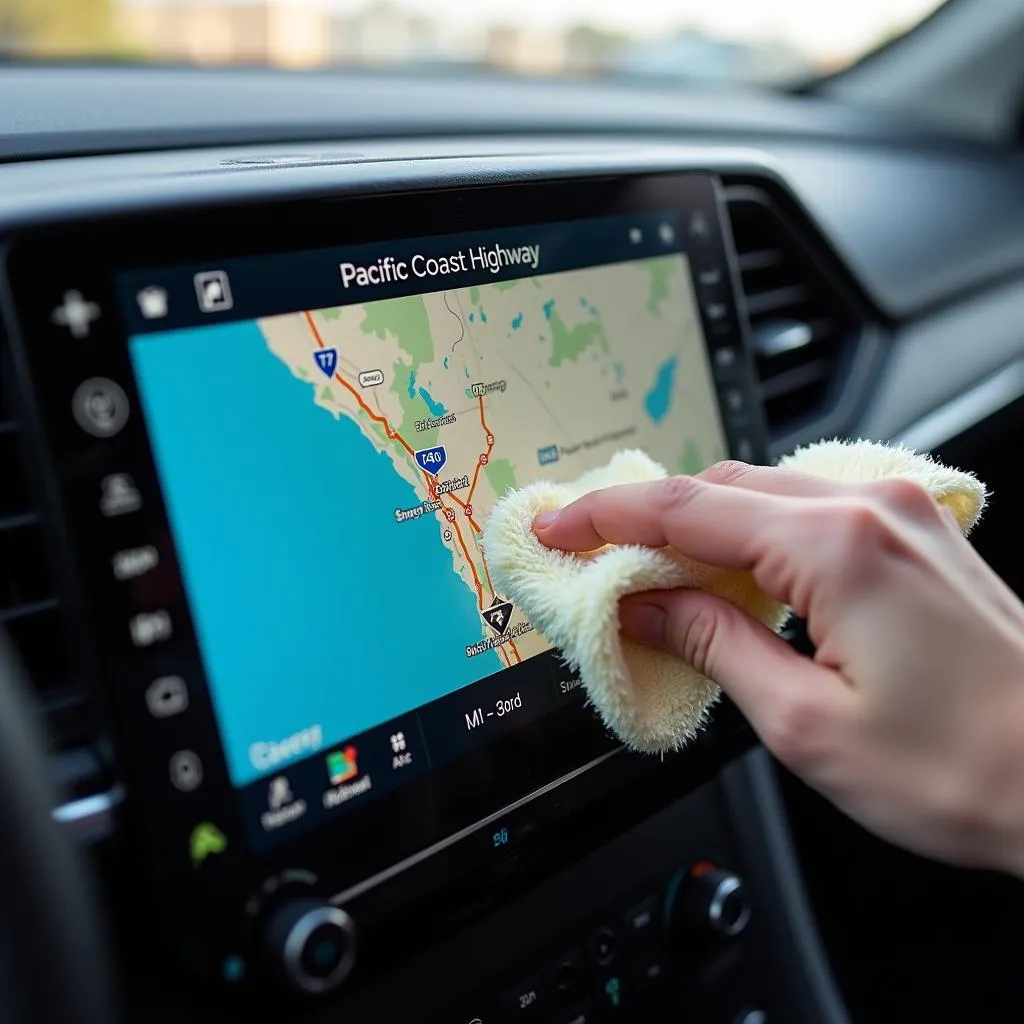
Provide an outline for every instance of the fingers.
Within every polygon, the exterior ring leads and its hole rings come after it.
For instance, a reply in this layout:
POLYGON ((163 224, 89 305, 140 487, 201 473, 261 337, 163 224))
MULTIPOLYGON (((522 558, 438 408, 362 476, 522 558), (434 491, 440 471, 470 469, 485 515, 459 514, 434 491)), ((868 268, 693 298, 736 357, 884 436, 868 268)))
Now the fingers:
POLYGON ((753 568, 763 540, 782 516, 791 514, 801 499, 762 492, 738 486, 715 485, 694 477, 677 476, 654 482, 622 485, 593 492, 555 513, 541 514, 534 522, 535 533, 546 546, 572 551, 592 550, 607 543, 660 547, 670 545, 697 561, 728 568, 753 568))
POLYGON ((700 591, 676 590, 638 593, 620 602, 620 628, 631 639, 667 649, 719 684, 729 694, 767 746, 785 764, 807 768, 819 753, 827 754, 827 738, 852 708, 854 696, 833 672, 798 654, 774 633, 730 603, 700 591))
POLYGON ((742 488, 766 493, 797 497, 833 497, 852 490, 858 485, 847 482, 834 481, 795 470, 749 464, 731 460, 717 463, 697 474, 696 478, 708 483, 742 488))

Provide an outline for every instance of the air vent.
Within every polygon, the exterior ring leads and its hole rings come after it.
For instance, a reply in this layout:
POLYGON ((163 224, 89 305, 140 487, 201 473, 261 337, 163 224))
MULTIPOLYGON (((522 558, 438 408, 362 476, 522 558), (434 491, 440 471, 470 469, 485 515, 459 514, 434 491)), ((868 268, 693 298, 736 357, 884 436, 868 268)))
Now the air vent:
POLYGON ((865 325, 858 311, 827 271, 801 231, 764 189, 749 185, 730 185, 725 191, 755 351, 765 412, 772 440, 778 442, 807 430, 834 405, 840 385, 865 325))
POLYGON ((74 680, 64 618, 59 604, 42 522, 32 500, 23 452, 23 438, 19 430, 11 398, 11 374, 6 352, 0 346, 0 620, 18 652, 32 684, 40 712, 44 717, 53 749, 66 751, 91 739, 93 724, 85 687, 74 680))

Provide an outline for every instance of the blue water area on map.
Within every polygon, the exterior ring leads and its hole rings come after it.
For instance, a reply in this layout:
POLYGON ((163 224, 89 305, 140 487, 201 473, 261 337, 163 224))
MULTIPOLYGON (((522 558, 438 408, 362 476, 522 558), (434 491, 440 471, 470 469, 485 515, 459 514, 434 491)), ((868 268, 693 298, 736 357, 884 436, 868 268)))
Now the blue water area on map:
POLYGON ((425 388, 419 387, 418 393, 428 407, 432 416, 438 417, 446 414, 446 408, 442 403, 435 401, 425 388))
POLYGON ((472 312, 468 314, 468 321, 472 323, 475 319, 475 315, 472 312))
POLYGON ((487 323, 487 316, 485 312, 481 306, 480 309, 480 318, 482 323, 487 323))
POLYGON ((414 398, 416 393, 416 370, 410 370, 408 386, 408 395, 410 398, 414 398))
POLYGON ((549 299, 543 305, 543 311, 546 319, 550 320, 555 304, 555 299, 549 299))
POLYGON ((511 326, 513 330, 517 330, 521 327, 523 320, 523 313, 521 312, 515 316, 511 322, 511 326))
POLYGON ((672 394, 678 359, 674 356, 666 360, 658 367, 652 387, 644 396, 644 408, 651 420, 655 423, 661 422, 670 411, 672 394))
POLYGON ((319 724, 324 748, 497 671, 502 663, 494 651, 467 659, 464 647, 482 638, 475 596, 457 576, 433 515, 396 524, 394 510, 419 504, 413 487, 397 475, 388 456, 377 453, 353 421, 315 406, 310 383, 300 381, 270 352, 256 323, 244 322, 148 335, 131 340, 131 353, 189 601, 232 780, 239 786, 267 773, 249 762, 250 744, 277 741, 319 724))

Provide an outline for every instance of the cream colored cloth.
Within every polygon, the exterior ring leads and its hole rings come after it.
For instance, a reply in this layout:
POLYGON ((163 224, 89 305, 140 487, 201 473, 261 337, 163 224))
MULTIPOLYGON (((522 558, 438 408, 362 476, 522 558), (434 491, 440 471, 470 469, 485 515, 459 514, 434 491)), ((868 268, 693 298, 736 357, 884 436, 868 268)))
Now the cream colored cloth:
MULTIPOLYGON (((574 554, 548 549, 537 540, 531 524, 538 513, 563 507, 584 494, 611 485, 662 479, 667 472, 643 453, 635 450, 617 453, 608 464, 567 483, 539 482, 507 494, 499 501, 486 522, 482 540, 495 587, 519 607, 535 627, 561 651, 566 661, 580 672, 582 684, 607 726, 632 748, 653 753, 678 748, 697 735, 720 692, 716 684, 673 655, 622 637, 618 627, 618 600, 625 595, 654 589, 695 588, 724 597, 776 631, 783 625, 789 610, 762 592, 750 573, 718 569, 691 561, 669 549, 608 545, 592 553, 574 554)), ((971 474, 949 469, 910 449, 867 442, 828 441, 806 447, 783 459, 779 465, 825 478, 861 482, 897 476, 918 482, 952 512, 965 534, 976 524, 986 501, 985 486, 971 474)))

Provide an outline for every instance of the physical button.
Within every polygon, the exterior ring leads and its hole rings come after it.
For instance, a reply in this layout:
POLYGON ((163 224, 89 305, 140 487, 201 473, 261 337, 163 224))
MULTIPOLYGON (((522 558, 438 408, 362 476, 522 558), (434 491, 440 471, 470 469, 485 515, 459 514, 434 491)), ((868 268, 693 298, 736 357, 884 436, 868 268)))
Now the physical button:
POLYGON ((100 495, 99 506, 101 515, 106 518, 112 518, 138 511, 143 506, 141 495, 132 476, 127 473, 115 473, 104 476, 100 482, 100 495))
POLYGON ((312 899, 294 899, 284 904, 268 922, 265 938, 266 949, 272 963, 291 987, 298 992, 313 995, 325 993, 339 986, 346 978, 355 964, 357 937, 354 922, 343 909, 312 899))
POLYGON ((739 360, 738 352, 736 348, 729 346, 724 346, 715 350, 714 355, 714 361, 716 369, 722 372, 731 371, 737 367, 739 360))
POLYGON ((52 311, 51 319, 54 324, 67 329, 74 338, 81 339, 88 337, 92 323, 100 317, 101 309, 97 303, 87 300, 79 290, 73 289, 65 292, 61 304, 52 311))
POLYGON ((561 1005, 575 1001, 579 997, 583 974, 583 958, 581 949, 574 949, 562 957, 551 967, 547 973, 548 988, 553 998, 561 1005))
POLYGON ((636 966, 635 972, 637 981, 641 987, 648 987, 657 983, 663 978, 665 971, 665 961, 660 954, 652 954, 639 962, 636 966))
POLYGON ((172 784, 179 790, 183 792, 190 792, 196 789, 201 785, 203 777, 203 770, 200 758, 192 750, 180 750, 171 757, 169 764, 169 772, 172 784))
POLYGON ((591 1003, 588 1001, 585 1003, 577 1005, 560 1016, 553 1019, 558 1024, 591 1024, 596 1018, 591 1003))
POLYGON ((754 455, 754 448, 752 442, 747 438, 740 438, 736 440, 734 447, 737 459, 744 462, 752 462, 754 455))
POLYGON ((531 1017, 541 1009, 545 1002, 544 997, 543 981, 539 974, 526 980, 506 993, 502 1001, 507 1010, 513 1011, 513 1015, 530 1015, 531 1017))
POLYGON ((628 941, 642 941, 656 933, 658 921, 657 916, 658 909, 656 897, 651 896, 628 911, 624 917, 624 926, 628 941))
POLYGON ((144 575, 155 569, 159 563, 159 554, 157 548, 152 545, 145 545, 138 547, 125 549, 114 554, 111 560, 112 573, 115 579, 120 582, 128 581, 144 575))
POLYGON ((85 380, 76 389, 72 398, 72 412, 77 423, 85 432, 95 437, 106 438, 116 435, 123 427, 128 419, 129 405, 125 392, 117 383, 106 378, 97 377, 85 380))
POLYGON ((145 698, 148 709, 154 718, 167 718, 181 713, 188 708, 189 702, 187 688, 183 679, 178 676, 166 676, 157 679, 147 688, 145 698))
POLYGON ((616 954, 616 935, 610 927, 602 927, 595 932, 590 941, 589 947, 591 955, 596 963, 603 966, 612 962, 616 954))
POLYGON ((729 388, 724 395, 724 402, 729 412, 734 413, 738 413, 742 411, 745 403, 743 391, 738 388, 729 388))
POLYGON ((204 821, 194 827, 189 838, 189 855, 194 867, 198 868, 208 857, 222 854, 227 848, 227 839, 222 831, 214 823, 204 821))
POLYGON ((170 639, 173 633, 173 624, 169 613, 165 610, 158 610, 150 612, 138 613, 129 620, 129 631, 133 645, 138 648, 145 648, 170 639))

